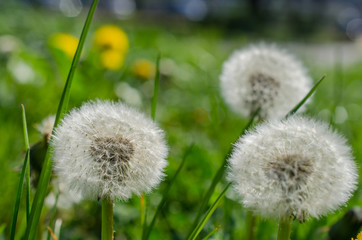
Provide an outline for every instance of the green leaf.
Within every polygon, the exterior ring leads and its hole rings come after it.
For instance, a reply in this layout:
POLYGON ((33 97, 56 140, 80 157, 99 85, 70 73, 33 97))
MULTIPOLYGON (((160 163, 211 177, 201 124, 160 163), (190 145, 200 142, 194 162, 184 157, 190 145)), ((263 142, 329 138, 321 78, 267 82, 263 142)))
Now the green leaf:
POLYGON ((206 240, 212 236, 215 232, 219 230, 220 226, 221 225, 218 226, 206 236, 201 240, 206 240))
POLYGON ((158 97, 158 91, 159 87, 160 75, 159 65, 160 65, 161 54, 160 53, 157 57, 156 64, 156 72, 154 82, 154 90, 152 99, 151 112, 151 116, 153 120, 155 120, 155 116, 157 103, 158 97))
MULTIPOLYGON (((159 84, 160 76, 159 65, 161 56, 159 53, 156 60, 156 72, 154 82, 154 88, 151 106, 151 117, 154 121, 155 119, 156 109, 157 105, 158 95, 159 84)), ((141 199, 141 225, 143 226, 142 235, 142 239, 145 239, 146 235, 147 229, 148 229, 147 224, 147 203, 146 196, 142 194, 141 199)))
POLYGON ((177 177, 184 165, 188 155, 190 154, 193 148, 194 144, 191 144, 186 150, 183 155, 182 161, 181 162, 175 174, 168 184, 166 188, 163 192, 162 198, 160 202, 157 207, 156 211, 149 226, 145 229, 145 232, 142 239, 144 240, 148 239, 149 236, 155 223, 157 217, 161 211, 162 208, 167 201, 169 196, 168 194, 177 177))
POLYGON ((30 210, 30 147, 28 135, 27 125, 26 121, 26 117, 25 108, 23 104, 21 105, 22 109, 23 127, 24 136, 24 140, 26 148, 27 153, 25 154, 28 154, 28 158, 26 170, 26 216, 27 222, 29 222, 30 210))
POLYGON ((304 98, 284 117, 286 118, 296 113, 301 106, 307 101, 316 90, 318 87, 326 77, 326 75, 323 75, 320 79, 312 88, 304 98))
MULTIPOLYGON (((10 239, 13 240, 15 237, 15 233, 16 227, 19 208, 22 192, 26 170, 29 164, 30 154, 30 150, 28 137, 27 126, 25 109, 23 105, 21 105, 22 109, 22 118, 24 133, 24 137, 26 149, 26 152, 22 168, 18 185, 17 193, 14 206, 10 230, 10 239)), ((30 185, 27 184, 27 215, 28 218, 29 214, 29 202, 28 198, 30 195, 30 185), (28 192, 29 190, 29 194, 28 196, 28 192)))
MULTIPOLYGON (((36 234, 40 216, 47 190, 48 185, 50 180, 52 169, 52 163, 51 159, 53 148, 49 146, 44 160, 43 167, 40 177, 37 190, 34 199, 32 206, 29 222, 27 226, 25 235, 25 239, 35 239, 36 234)), ((54 134, 54 130, 60 121, 60 120, 65 113, 67 109, 70 95, 70 89, 72 84, 72 80, 77 66, 80 58, 81 52, 83 48, 87 33, 88 33, 90 25, 92 19, 97 5, 99 0, 94 0, 90 9, 82 31, 79 43, 74 57, 72 63, 67 79, 62 95, 58 108, 55 121, 53 130, 52 135, 54 134)))
POLYGON ((228 183, 228 184, 220 194, 218 197, 206 213, 203 218, 197 226, 193 231, 191 235, 188 239, 189 240, 195 240, 201 231, 208 220, 214 212, 218 206, 218 205, 225 194, 230 187, 232 183, 228 183))
MULTIPOLYGON (((192 227, 188 235, 189 237, 193 228, 194 229, 197 225, 204 212, 206 209, 210 199, 214 191, 216 186, 222 179, 223 178, 227 162, 227 160, 232 151, 233 147, 231 147, 228 152, 225 156, 222 164, 214 177, 210 186, 202 200, 201 203, 199 210, 195 219, 192 225, 192 227)), ((252 116, 247 124, 242 131, 241 134, 242 135, 251 127, 254 122, 255 118, 259 115, 260 109, 259 107, 252 116)))
POLYGON ((6 224, 2 224, 1 226, 0 224, 0 235, 2 235, 3 234, 6 227, 6 224))
MULTIPOLYGON (((51 217, 49 223, 49 225, 48 226, 52 229, 54 229, 55 218, 57 206, 58 201, 60 193, 59 191, 56 196, 55 202, 52 209, 51 213, 51 217)), ((50 231, 48 231, 47 238, 47 240, 50 240, 51 235, 50 231)))

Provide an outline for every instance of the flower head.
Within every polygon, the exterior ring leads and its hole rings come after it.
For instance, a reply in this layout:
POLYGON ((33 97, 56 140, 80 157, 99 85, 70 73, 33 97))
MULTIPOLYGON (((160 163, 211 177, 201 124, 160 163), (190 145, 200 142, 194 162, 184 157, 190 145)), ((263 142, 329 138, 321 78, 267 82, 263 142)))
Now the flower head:
POLYGON ((95 34, 94 43, 95 47, 101 50, 109 50, 107 49, 117 50, 123 54, 124 54, 128 51, 129 47, 129 43, 128 38, 126 34, 123 30, 116 26, 112 25, 104 25, 96 30, 95 34))
POLYGON ((50 44, 51 46, 64 52, 69 58, 73 58, 74 55, 76 51, 78 44, 78 39, 75 37, 69 34, 65 33, 55 33, 50 39, 50 44))
POLYGON ((272 121, 258 126, 255 130, 240 138, 236 144, 229 161, 229 180, 233 182, 236 191, 241 197, 244 205, 264 217, 288 217, 292 215, 302 222, 309 216, 318 217, 336 209, 347 201, 356 187, 358 176, 351 152, 351 148, 346 144, 346 140, 335 132, 331 131, 327 125, 310 119, 299 117, 291 117, 286 120, 280 121, 272 121))
POLYGON ((129 42, 128 38, 126 34, 123 30, 116 26, 112 25, 104 25, 96 30, 94 41, 94 45, 99 51, 100 57, 100 61, 103 67, 107 69, 114 70, 120 69, 123 64, 126 54, 129 48, 129 42))
POLYGON ((164 175, 163 171, 167 163, 166 158, 168 150, 164 138, 164 133, 153 121, 137 111, 119 102, 96 101, 85 104, 81 107, 70 112, 56 129, 53 142, 55 170, 60 179, 72 190, 81 193, 83 197, 94 199, 107 197, 111 199, 117 199, 126 200, 134 194, 139 195, 143 192, 148 192, 159 183, 164 175))
POLYGON ((124 60, 124 55, 118 51, 117 50, 109 49, 101 52, 100 57, 101 63, 103 67, 107 69, 114 70, 120 69, 123 64, 124 60))
POLYGON ((252 45, 247 48, 234 52, 228 60, 224 63, 222 73, 220 77, 222 93, 226 101, 234 111, 245 116, 252 116, 256 110, 260 108, 259 116, 265 119, 280 119, 286 115, 308 92, 311 88, 312 80, 307 74, 302 64, 291 55, 284 51, 279 49, 273 45, 252 45))
POLYGON ((359 232, 356 239, 352 238, 352 240, 362 240, 362 231, 360 232, 359 232))
POLYGON ((155 76, 155 65, 151 61, 144 59, 139 59, 135 61, 134 61, 132 65, 132 73, 136 76, 147 80, 155 76))
POLYGON ((47 139, 47 142, 49 142, 50 138, 53 128, 55 120, 55 115, 51 115, 43 119, 41 123, 35 126, 38 131, 47 139))

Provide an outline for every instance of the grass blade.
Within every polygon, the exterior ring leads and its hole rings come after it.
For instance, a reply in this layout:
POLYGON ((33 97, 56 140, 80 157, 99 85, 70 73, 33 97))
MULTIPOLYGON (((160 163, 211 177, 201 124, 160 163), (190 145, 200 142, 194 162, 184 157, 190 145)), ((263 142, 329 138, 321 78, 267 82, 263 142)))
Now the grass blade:
POLYGON ((156 106, 157 106, 158 94, 159 85, 160 77, 160 69, 159 71, 160 65, 159 67, 160 63, 161 56, 162 55, 158 54, 156 62, 156 72, 154 82, 154 90, 152 99, 151 112, 151 116, 153 120, 155 120, 156 106))
MULTIPOLYGON (((50 180, 52 167, 51 156, 52 149, 49 146, 44 160, 43 167, 40 177, 38 187, 34 199, 32 206, 29 222, 26 231, 25 235, 25 239, 35 239, 35 237, 40 216, 46 194, 47 188, 50 180)), ((62 116, 63 116, 67 109, 70 95, 70 90, 72 82, 73 77, 80 58, 81 53, 90 25, 92 19, 97 5, 99 0, 94 0, 90 8, 85 24, 83 28, 78 46, 74 57, 72 63, 67 79, 62 95, 58 108, 54 125, 54 128, 58 125, 62 116)))
POLYGON ((28 134, 26 118, 25 108, 23 104, 21 106, 22 110, 23 128, 24 136, 24 140, 26 148, 26 153, 28 156, 28 160, 26 164, 27 165, 26 168, 26 216, 27 222, 29 222, 30 210, 30 147, 28 134))
MULTIPOLYGON (((10 231, 10 239, 13 240, 15 237, 15 233, 18 214, 20 202, 24 181, 26 170, 29 164, 30 152, 29 142, 28 137, 27 126, 25 109, 23 105, 21 105, 22 109, 22 118, 24 134, 25 145, 26 147, 26 152, 21 172, 16 196, 15 203, 13 211, 11 224, 10 231)), ((28 185, 27 183, 27 208, 26 212, 27 218, 28 220, 29 212, 29 206, 28 197, 30 197, 30 185, 28 185), (29 190, 29 194, 28 196, 28 192, 29 190)), ((30 184, 30 182, 26 182, 28 183, 30 184)))
POLYGON ((221 200, 231 185, 231 183, 228 183, 228 184, 220 194, 218 197, 206 213, 203 218, 197 226, 193 231, 191 235, 188 239, 189 240, 195 240, 208 220, 214 212, 216 209, 221 200))
MULTIPOLYGON (((155 120, 156 109, 157 107, 158 93, 160 76, 159 65, 161 57, 159 53, 156 60, 156 74, 155 74, 153 94, 151 105, 151 116, 152 120, 155 120)), ((141 224, 143 228, 142 233, 142 240, 143 238, 144 240, 147 229, 147 203, 145 196, 142 193, 141 200, 141 224)))
POLYGON ((326 75, 323 75, 320 79, 312 88, 308 93, 294 108, 287 114, 285 118, 286 118, 296 113, 301 106, 307 101, 316 90, 318 87, 326 77, 326 75))
MULTIPOLYGON (((60 191, 56 196, 55 202, 51 212, 51 216, 48 228, 49 231, 49 227, 51 229, 54 229, 55 218, 57 207, 58 200, 60 193, 60 191)), ((47 240, 50 240, 51 234, 50 230, 49 232, 48 230, 47 240)))
POLYGON ((218 226, 206 236, 201 240, 206 240, 212 236, 215 232, 219 230, 220 226, 221 225, 218 226))
POLYGON ((146 228, 146 232, 143 234, 143 238, 141 239, 145 240, 148 239, 156 220, 162 208, 166 202, 168 198, 168 194, 171 187, 175 181, 177 177, 184 165, 188 155, 189 155, 193 148, 194 144, 191 144, 187 149, 184 154, 181 162, 175 174, 168 184, 166 188, 163 192, 162 198, 160 202, 157 207, 156 211, 149 226, 146 228))
MULTIPOLYGON (((216 186, 221 180, 223 176, 225 171, 225 167, 227 163, 227 160, 233 148, 234 147, 231 147, 228 152, 225 156, 222 164, 218 170, 212 181, 212 182, 203 199, 202 200, 199 210, 193 223, 192 226, 191 230, 188 235, 189 236, 190 236, 192 232, 191 231, 196 227, 208 205, 210 199, 214 191, 216 186)), ((259 115, 260 109, 259 107, 252 116, 247 124, 242 131, 240 135, 242 135, 251 127, 254 122, 255 118, 259 115)))

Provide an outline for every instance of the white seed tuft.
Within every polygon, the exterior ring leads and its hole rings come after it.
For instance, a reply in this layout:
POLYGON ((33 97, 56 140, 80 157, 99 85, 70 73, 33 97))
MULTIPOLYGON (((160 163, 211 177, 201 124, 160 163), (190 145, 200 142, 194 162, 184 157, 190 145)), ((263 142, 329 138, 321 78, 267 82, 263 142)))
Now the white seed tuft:
POLYGON ((120 102, 97 101, 83 104, 79 109, 72 110, 56 129, 52 144, 54 148, 53 155, 56 175, 72 190, 78 192, 85 198, 95 199, 107 197, 114 199, 126 200, 134 194, 139 195, 144 192, 148 192, 160 182, 164 175, 163 171, 167 164, 166 160, 168 149, 164 137, 164 133, 150 118, 120 102))
POLYGON ((259 117, 266 119, 281 119, 306 95, 312 86, 312 81, 302 64, 290 54, 272 45, 258 44, 260 45, 252 45, 246 48, 234 52, 228 60, 224 63, 222 73, 220 77, 222 94, 226 101, 234 111, 242 115, 247 116, 253 115, 256 110, 260 108, 259 117))
POLYGON ((264 217, 287 217, 292 215, 302 222, 309 216, 316 217, 322 216, 344 204, 351 196, 357 185, 358 176, 356 166, 351 153, 351 149, 344 138, 330 129, 326 124, 302 117, 295 116, 282 121, 275 120, 261 124, 256 129, 241 137, 235 145, 233 152, 229 160, 229 168, 228 179, 234 183, 234 188, 241 197, 244 205, 264 217))

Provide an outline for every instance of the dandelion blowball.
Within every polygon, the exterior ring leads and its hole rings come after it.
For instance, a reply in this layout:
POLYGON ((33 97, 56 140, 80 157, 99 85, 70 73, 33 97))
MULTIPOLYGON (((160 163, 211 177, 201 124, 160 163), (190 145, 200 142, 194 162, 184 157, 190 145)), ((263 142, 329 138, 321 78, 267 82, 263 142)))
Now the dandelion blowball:
POLYGON ((252 45, 244 49, 234 52, 228 60, 223 65, 222 73, 220 77, 222 94, 225 100, 235 112, 245 116, 252 116, 256 110, 260 108, 259 116, 265 119, 280 119, 286 115, 298 102, 304 98, 312 86, 312 81, 305 69, 299 61, 285 51, 280 49, 273 45, 258 44, 260 45, 252 45))
POLYGON ((344 204, 351 196, 356 187, 358 178, 356 166, 351 153, 351 148, 346 144, 346 140, 338 134, 330 129, 327 125, 313 120, 301 117, 291 117, 286 120, 280 121, 273 121, 259 125, 255 130, 241 137, 235 145, 233 152, 229 160, 229 168, 228 179, 234 183, 234 188, 241 197, 244 205, 264 217, 280 218, 292 215, 302 223, 308 216, 317 217, 324 215, 344 204))
POLYGON ((131 108, 120 102, 97 101, 86 103, 78 109, 73 110, 67 115, 56 129, 52 144, 54 148, 53 156, 56 174, 70 189, 80 193, 83 197, 91 199, 104 198, 127 200, 134 194, 139 195, 143 192, 148 192, 158 184, 164 175, 163 171, 167 164, 166 158, 168 151, 163 131, 150 119, 143 114, 131 108))

